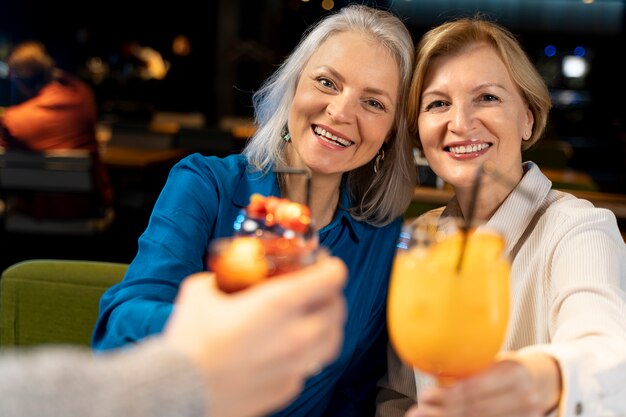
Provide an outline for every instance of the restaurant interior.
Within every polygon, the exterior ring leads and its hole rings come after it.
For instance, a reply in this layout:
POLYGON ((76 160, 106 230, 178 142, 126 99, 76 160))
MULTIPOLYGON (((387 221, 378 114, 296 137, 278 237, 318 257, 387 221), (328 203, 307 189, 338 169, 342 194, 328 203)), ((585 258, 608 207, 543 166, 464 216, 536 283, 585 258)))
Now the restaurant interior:
MULTIPOLYGON (((3 217, 0 233, 0 270, 22 260, 40 258, 98 260, 129 263, 137 250, 137 239, 146 226, 152 208, 173 164, 192 152, 222 156, 240 151, 254 130, 251 95, 297 43, 307 26, 322 16, 351 2, 339 0, 218 0, 207 5, 185 0, 162 6, 152 2, 132 2, 134 6, 118 0, 97 4, 71 5, 72 11, 53 2, 28 0, 5 3, 0 14, 0 108, 10 104, 6 59, 12 45, 24 39, 37 39, 45 44, 58 66, 87 80, 97 96, 99 112, 98 141, 116 193, 113 211, 95 224, 46 225, 24 222, 10 226, 3 217)), ((392 10, 403 18, 417 41, 422 32, 448 18, 480 12, 494 17, 517 34, 549 85, 554 105, 546 137, 534 148, 526 152, 525 158, 538 162, 557 188, 565 189, 615 213, 624 236, 626 229, 626 84, 621 56, 626 39, 626 6, 621 0, 509 0, 496 2, 485 0, 391 0, 358 2, 392 10)), ((416 154, 416 167, 423 184, 416 189, 413 203, 407 213, 413 214, 445 204, 452 191, 431 176, 422 158, 416 154)))

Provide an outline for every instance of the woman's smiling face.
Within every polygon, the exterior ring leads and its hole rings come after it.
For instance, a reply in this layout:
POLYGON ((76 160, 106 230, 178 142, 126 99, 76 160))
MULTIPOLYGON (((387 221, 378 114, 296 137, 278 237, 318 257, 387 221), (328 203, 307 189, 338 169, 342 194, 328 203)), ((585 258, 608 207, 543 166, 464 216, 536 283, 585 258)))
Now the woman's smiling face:
POLYGON ((522 177, 521 154, 521 140, 530 137, 533 121, 532 112, 518 90, 503 62, 492 46, 482 43, 471 45, 457 53, 437 57, 431 61, 424 82, 418 120, 419 135, 426 156, 432 169, 445 181, 456 187, 467 187, 472 185, 478 168, 486 161, 491 161, 497 170, 518 179, 522 177))
POLYGON ((341 174, 359 167, 372 160, 388 136, 394 124, 399 91, 400 73, 398 64, 386 48, 358 32, 342 32, 329 37, 310 58, 299 79, 290 111, 288 125, 292 140, 289 156, 291 165, 308 167, 313 173, 330 174, 341 174))

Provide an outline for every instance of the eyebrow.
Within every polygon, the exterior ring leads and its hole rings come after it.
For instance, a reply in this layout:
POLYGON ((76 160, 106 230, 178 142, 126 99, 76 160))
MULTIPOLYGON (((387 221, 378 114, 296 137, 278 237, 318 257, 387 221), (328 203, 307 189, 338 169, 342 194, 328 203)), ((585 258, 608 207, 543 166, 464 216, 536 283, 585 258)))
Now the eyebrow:
MULTIPOLYGON (((485 88, 492 87, 493 87, 506 91, 508 91, 506 87, 503 85, 499 83, 484 83, 477 86, 470 91, 473 92, 479 91, 485 88)), ((427 90, 426 90, 422 93, 422 97, 424 97, 430 95, 446 95, 439 90, 436 89, 431 91, 427 90)))
POLYGON ((493 87, 501 89, 507 91, 506 87, 503 85, 499 83, 484 83, 479 85, 471 91, 475 91, 480 90, 487 87, 493 87))
MULTIPOLYGON (((366 87, 364 91, 370 94, 384 96, 393 104, 395 103, 391 96, 387 91, 380 89, 372 87, 366 87)), ((345 78, 339 73, 332 68, 324 65, 316 69, 326 70, 331 73, 331 74, 342 82, 345 82, 345 78)))

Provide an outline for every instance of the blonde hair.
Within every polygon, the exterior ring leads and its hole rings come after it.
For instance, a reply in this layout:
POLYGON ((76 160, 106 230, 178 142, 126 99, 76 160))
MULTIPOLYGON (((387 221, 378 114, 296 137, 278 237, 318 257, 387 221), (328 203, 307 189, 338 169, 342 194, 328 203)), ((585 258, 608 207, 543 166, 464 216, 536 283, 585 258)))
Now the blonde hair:
POLYGON ((415 169, 411 154, 411 142, 406 121, 406 96, 413 68, 414 48, 412 37, 403 22, 391 13, 361 5, 351 4, 328 16, 309 28, 297 46, 272 76, 271 75, 253 96, 255 119, 258 129, 243 151, 251 165, 264 172, 275 166, 282 167, 288 165, 285 156, 285 144, 281 137, 281 131, 287 123, 289 111, 300 75, 310 58, 324 41, 335 34, 351 31, 362 33, 372 38, 388 49, 398 64, 401 77, 395 121, 385 148, 385 157, 380 170, 374 175, 374 161, 347 173, 346 187, 355 206, 347 208, 353 218, 377 226, 388 224, 405 211, 412 197, 415 183, 415 169))
POLYGON ((486 43, 492 46, 501 58, 524 100, 528 103, 534 118, 534 122, 530 139, 522 142, 522 150, 526 150, 540 139, 545 131, 549 112, 552 105, 548 89, 543 79, 523 49, 519 42, 509 30, 494 22, 488 21, 481 17, 477 16, 470 18, 463 18, 445 23, 430 30, 421 39, 417 47, 416 65, 410 89, 408 101, 409 127, 415 138, 420 139, 417 125, 421 102, 421 95, 426 73, 433 58, 457 53, 470 45, 478 43, 486 43))

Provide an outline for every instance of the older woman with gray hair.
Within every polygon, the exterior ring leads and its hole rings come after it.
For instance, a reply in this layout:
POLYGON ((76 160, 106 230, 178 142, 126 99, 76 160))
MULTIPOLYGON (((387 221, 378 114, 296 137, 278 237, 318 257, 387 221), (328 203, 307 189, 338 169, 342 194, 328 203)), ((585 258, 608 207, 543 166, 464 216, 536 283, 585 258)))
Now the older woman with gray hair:
POLYGON ((349 5, 324 18, 310 28, 294 51, 254 95, 255 115, 258 129, 241 154, 220 158, 195 154, 184 159, 174 167, 156 204, 146 231, 139 240, 139 251, 122 282, 108 291, 102 298, 100 316, 94 333, 93 346, 99 350, 115 348, 161 331, 169 314, 181 280, 190 274, 203 270, 206 251, 213 239, 233 235, 233 222, 253 193, 283 197, 305 202, 306 189, 300 177, 277 174, 275 168, 299 169, 310 173, 310 205, 315 233, 321 246, 346 263, 350 274, 344 290, 347 306, 344 344, 338 358, 308 380, 301 395, 276 415, 305 416, 363 416, 373 413, 376 380, 385 372, 386 325, 386 299, 389 276, 403 214, 412 198, 415 176, 405 112, 406 97, 412 72, 414 49, 412 38, 402 21, 391 13, 361 5, 349 5))

